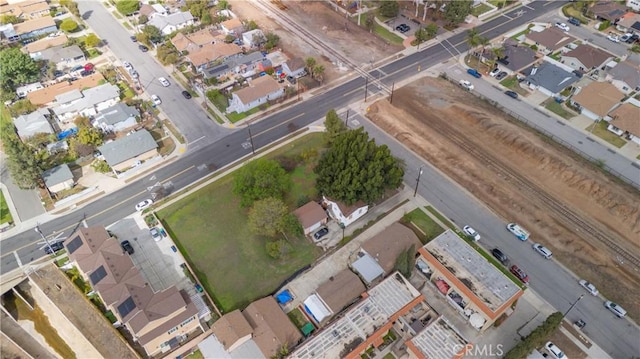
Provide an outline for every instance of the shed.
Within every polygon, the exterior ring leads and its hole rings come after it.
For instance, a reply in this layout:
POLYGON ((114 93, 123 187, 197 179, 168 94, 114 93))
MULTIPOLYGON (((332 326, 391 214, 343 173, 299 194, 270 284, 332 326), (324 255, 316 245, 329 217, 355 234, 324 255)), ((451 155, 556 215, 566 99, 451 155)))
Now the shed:
POLYGON ((320 204, 315 202, 311 201, 299 208, 294 211, 293 213, 298 219, 303 228, 305 234, 309 234, 317 230, 323 225, 327 223, 328 217, 325 211, 320 204))

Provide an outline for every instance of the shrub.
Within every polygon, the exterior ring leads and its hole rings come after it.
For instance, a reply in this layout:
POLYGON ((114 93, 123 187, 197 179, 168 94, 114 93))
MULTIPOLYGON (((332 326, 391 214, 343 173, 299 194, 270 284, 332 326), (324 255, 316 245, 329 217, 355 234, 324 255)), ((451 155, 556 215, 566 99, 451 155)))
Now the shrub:
POLYGON ((93 167, 95 171, 102 173, 106 173, 111 172, 111 168, 107 163, 106 161, 102 160, 95 160, 91 165, 92 169, 93 167))
POLYGON ((77 30, 78 28, 78 24, 73 20, 69 18, 66 18, 60 25, 60 29, 66 32, 72 32, 77 30))

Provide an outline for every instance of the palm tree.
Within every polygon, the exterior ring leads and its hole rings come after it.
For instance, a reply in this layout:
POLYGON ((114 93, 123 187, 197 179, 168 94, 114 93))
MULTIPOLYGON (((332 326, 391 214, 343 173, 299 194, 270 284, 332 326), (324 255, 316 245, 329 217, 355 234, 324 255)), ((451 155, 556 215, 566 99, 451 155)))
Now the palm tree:
POLYGON ((505 51, 503 47, 498 47, 496 48, 491 48, 492 55, 493 55, 491 59, 489 61, 490 66, 490 70, 494 68, 496 64, 498 59, 504 57, 504 51, 505 51))
POLYGON ((324 66, 319 64, 313 67, 312 77, 317 79, 318 81, 322 82, 323 80, 323 76, 322 76, 325 70, 324 66))
POLYGON ((482 47, 481 48, 480 56, 478 56, 478 61, 476 67, 476 69, 477 71, 484 55, 485 48, 490 44, 490 40, 488 38, 484 37, 478 37, 478 45, 482 47))
POLYGON ((316 62, 315 58, 311 57, 307 57, 309 58, 306 58, 305 63, 307 70, 312 76, 313 78, 313 71, 315 64, 316 66, 316 62))
POLYGON ((477 31, 476 28, 473 28, 467 31, 467 43, 469 47, 468 54, 469 55, 471 54, 472 50, 473 50, 478 46, 479 42, 479 36, 477 31))

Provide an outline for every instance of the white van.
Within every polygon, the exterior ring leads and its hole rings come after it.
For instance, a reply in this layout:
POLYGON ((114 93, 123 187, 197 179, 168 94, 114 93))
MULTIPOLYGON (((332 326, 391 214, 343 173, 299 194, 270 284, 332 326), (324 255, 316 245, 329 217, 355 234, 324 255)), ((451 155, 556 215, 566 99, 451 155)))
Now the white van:
POLYGON ((535 250, 546 259, 551 259, 552 255, 552 251, 545 247, 540 244, 533 244, 533 249, 535 250))
POLYGON ((622 318, 628 313, 622 307, 615 303, 610 301, 605 301, 603 305, 617 316, 617 317, 622 318))
POLYGON ((507 225, 507 229, 519 239, 523 241, 525 241, 529 238, 530 234, 530 233, 516 223, 510 223, 507 225))

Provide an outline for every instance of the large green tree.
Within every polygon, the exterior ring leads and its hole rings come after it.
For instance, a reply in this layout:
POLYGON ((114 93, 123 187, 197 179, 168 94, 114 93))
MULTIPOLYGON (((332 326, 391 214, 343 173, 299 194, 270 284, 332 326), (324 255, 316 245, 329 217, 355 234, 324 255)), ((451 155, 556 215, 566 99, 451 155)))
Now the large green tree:
POLYGON ((100 45, 101 41, 96 34, 92 33, 90 33, 85 39, 85 45, 88 47, 95 47, 99 45, 100 45))
POLYGON ((386 189, 396 188, 401 184, 404 173, 401 161, 394 157, 386 145, 378 146, 361 127, 360 129, 348 131, 336 137, 332 145, 322 156, 315 170, 318 175, 317 182, 317 187, 320 193, 338 201, 342 201, 349 205, 361 200, 367 203, 372 203, 381 198, 386 189))
POLYGON ((143 34, 145 34, 152 43, 157 43, 161 42, 162 38, 162 34, 160 30, 156 27, 152 25, 147 25, 142 30, 143 34))
POLYGON ((344 122, 340 119, 336 111, 333 109, 327 113, 324 124, 326 129, 325 136, 326 142, 331 145, 337 137, 348 129, 344 122))
POLYGON ((447 4, 444 11, 444 18, 451 24, 458 24, 464 21, 467 16, 471 13, 473 4, 473 0, 457 0, 455 1, 450 1, 445 4, 447 4))
POLYGON ((31 148, 22 142, 17 135, 10 117, 7 110, 3 107, 0 117, 0 135, 2 138, 2 145, 3 151, 6 155, 6 164, 8 169, 15 184, 22 189, 31 189, 36 187, 41 181, 41 170, 38 161, 31 148))
POLYGON ((60 29, 66 32, 73 32, 77 30, 78 29, 78 25, 73 19, 70 18, 64 19, 60 25, 60 29))
POLYGON ((132 14, 140 8, 140 4, 138 0, 117 0, 116 3, 116 8, 120 13, 124 15, 128 15, 132 14))
POLYGON ((277 198, 282 198, 284 193, 290 188, 290 180, 285 171, 277 161, 260 158, 247 163, 238 170, 234 178, 233 192, 241 197, 241 205, 245 207, 249 207, 256 201, 270 197, 277 198))
POLYGON ((395 0, 384 0, 380 3, 379 8, 380 15, 381 15, 388 18, 392 18, 398 16, 400 9, 399 3, 395 0))
POLYGON ((276 236, 276 234, 284 232, 286 223, 285 218, 290 214, 286 205, 281 199, 270 197, 255 201, 248 214, 248 224, 249 228, 253 233, 270 237, 276 236))
POLYGON ((35 81, 39 78, 39 69, 35 61, 27 54, 21 52, 19 48, 8 48, 0 51, 0 84, 4 93, 10 98, 14 96, 13 92, 17 86, 35 81))

